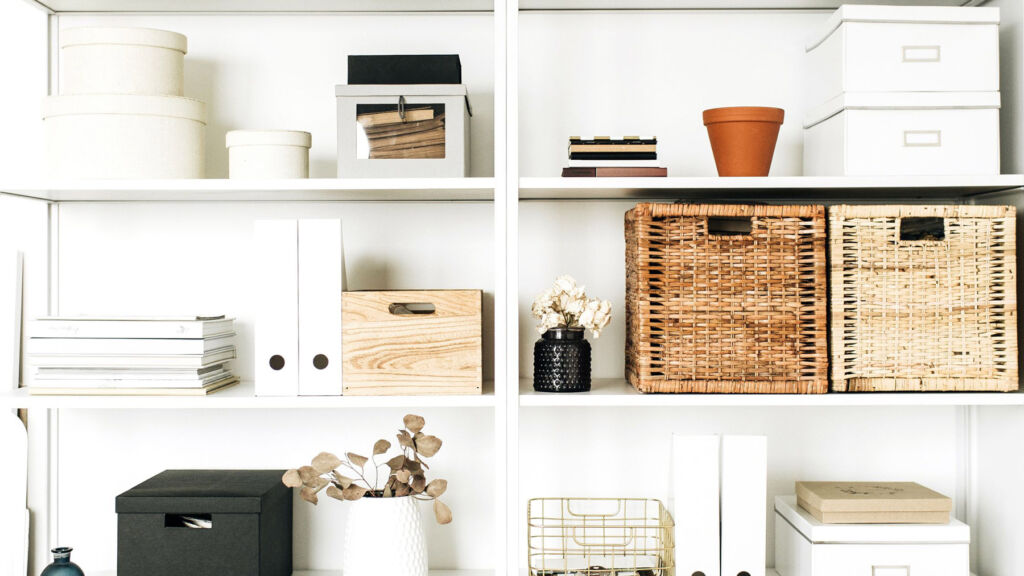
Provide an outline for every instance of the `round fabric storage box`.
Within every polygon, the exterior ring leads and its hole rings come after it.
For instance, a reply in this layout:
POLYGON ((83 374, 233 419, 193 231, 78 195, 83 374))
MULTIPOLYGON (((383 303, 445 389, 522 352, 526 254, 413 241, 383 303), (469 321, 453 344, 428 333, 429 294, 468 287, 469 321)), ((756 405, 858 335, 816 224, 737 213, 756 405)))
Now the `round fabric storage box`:
POLYGON ((153 179, 158 178, 203 178, 205 169, 205 139, 206 111, 204 102, 180 97, 123 95, 48 96, 44 102, 45 157, 48 177, 57 178, 153 179))
POLYGON ((311 133, 297 131, 253 130, 229 131, 226 136, 226 145, 229 151, 229 177, 233 179, 294 179, 309 178, 309 150, 311 146, 311 133))
POLYGON ((183 35, 167 31, 141 28, 87 27, 60 30, 61 64, 63 79, 61 95, 93 94, 129 94, 183 96, 184 58, 187 51, 187 39, 183 35))

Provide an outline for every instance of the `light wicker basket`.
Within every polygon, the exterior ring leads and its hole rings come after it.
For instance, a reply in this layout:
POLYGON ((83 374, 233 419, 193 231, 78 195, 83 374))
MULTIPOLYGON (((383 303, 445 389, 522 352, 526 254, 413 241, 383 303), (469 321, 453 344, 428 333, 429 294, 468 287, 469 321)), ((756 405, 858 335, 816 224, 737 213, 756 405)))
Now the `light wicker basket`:
POLYGON ((823 206, 701 205, 643 203, 626 213, 626 378, 640 392, 683 393, 823 393, 828 391, 827 315, 825 210, 823 206), (715 231, 720 224, 749 228, 738 233, 715 231))
POLYGON ((660 501, 651 499, 627 498, 538 498, 528 502, 528 563, 531 576, 674 576, 674 524, 670 515, 660 501))
POLYGON ((1009 391, 1018 389, 1017 339, 1015 207, 1009 206, 837 206, 830 208, 832 382, 834 391, 1009 391), (908 234, 924 226, 932 228, 932 235, 908 234))

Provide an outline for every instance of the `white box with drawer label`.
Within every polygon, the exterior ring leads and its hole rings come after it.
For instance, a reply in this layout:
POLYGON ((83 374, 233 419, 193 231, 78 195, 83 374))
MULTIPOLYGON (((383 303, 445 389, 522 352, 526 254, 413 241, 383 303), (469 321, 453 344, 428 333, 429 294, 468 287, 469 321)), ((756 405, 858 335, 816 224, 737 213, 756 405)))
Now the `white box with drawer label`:
POLYGON ((837 10, 806 46, 808 66, 807 84, 808 106, 816 106, 845 92, 999 92, 999 8, 844 5, 837 10))
POLYGON ((810 111, 804 120, 804 174, 810 176, 945 175, 994 175, 1000 173, 1000 144, 999 121, 1000 96, 998 92, 919 93, 845 93, 810 111))
POLYGON ((797 505, 795 496, 776 496, 775 501, 775 555, 776 571, 782 576, 970 576, 969 561, 970 527, 954 519, 947 524, 822 524, 797 505))

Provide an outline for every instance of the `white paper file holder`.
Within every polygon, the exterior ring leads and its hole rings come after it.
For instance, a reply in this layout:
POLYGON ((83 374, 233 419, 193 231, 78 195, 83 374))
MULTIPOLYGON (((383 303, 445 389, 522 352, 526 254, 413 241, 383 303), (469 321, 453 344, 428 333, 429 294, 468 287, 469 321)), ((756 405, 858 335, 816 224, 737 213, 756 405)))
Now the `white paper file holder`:
POLYGON ((720 437, 716 435, 693 436, 683 435, 673 435, 672 480, 672 499, 670 505, 675 522, 676 576, 720 576, 720 538, 719 497, 720 437))
POLYGON ((767 438, 763 436, 723 436, 721 447, 721 576, 765 576, 767 523, 767 438))
POLYGON ((336 396, 342 394, 342 298, 344 271, 342 236, 342 223, 340 219, 303 219, 298 222, 298 305, 299 345, 298 394, 305 396, 336 396))
POLYGON ((297 396, 299 391, 298 313, 298 220, 258 220, 255 224, 255 284, 252 289, 256 292, 255 331, 255 395, 260 396, 297 396))

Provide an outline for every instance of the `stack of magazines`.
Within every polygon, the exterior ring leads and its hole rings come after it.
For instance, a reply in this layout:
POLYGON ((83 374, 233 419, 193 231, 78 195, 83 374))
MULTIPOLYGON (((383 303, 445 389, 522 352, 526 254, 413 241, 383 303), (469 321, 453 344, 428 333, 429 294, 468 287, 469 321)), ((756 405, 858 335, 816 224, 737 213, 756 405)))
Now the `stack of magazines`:
POLYGON ((238 383, 238 378, 232 375, 228 363, 236 357, 233 319, 222 316, 221 317, 151 318, 49 317, 39 319, 30 325, 27 353, 35 374, 28 392, 35 395, 205 395, 238 383))

